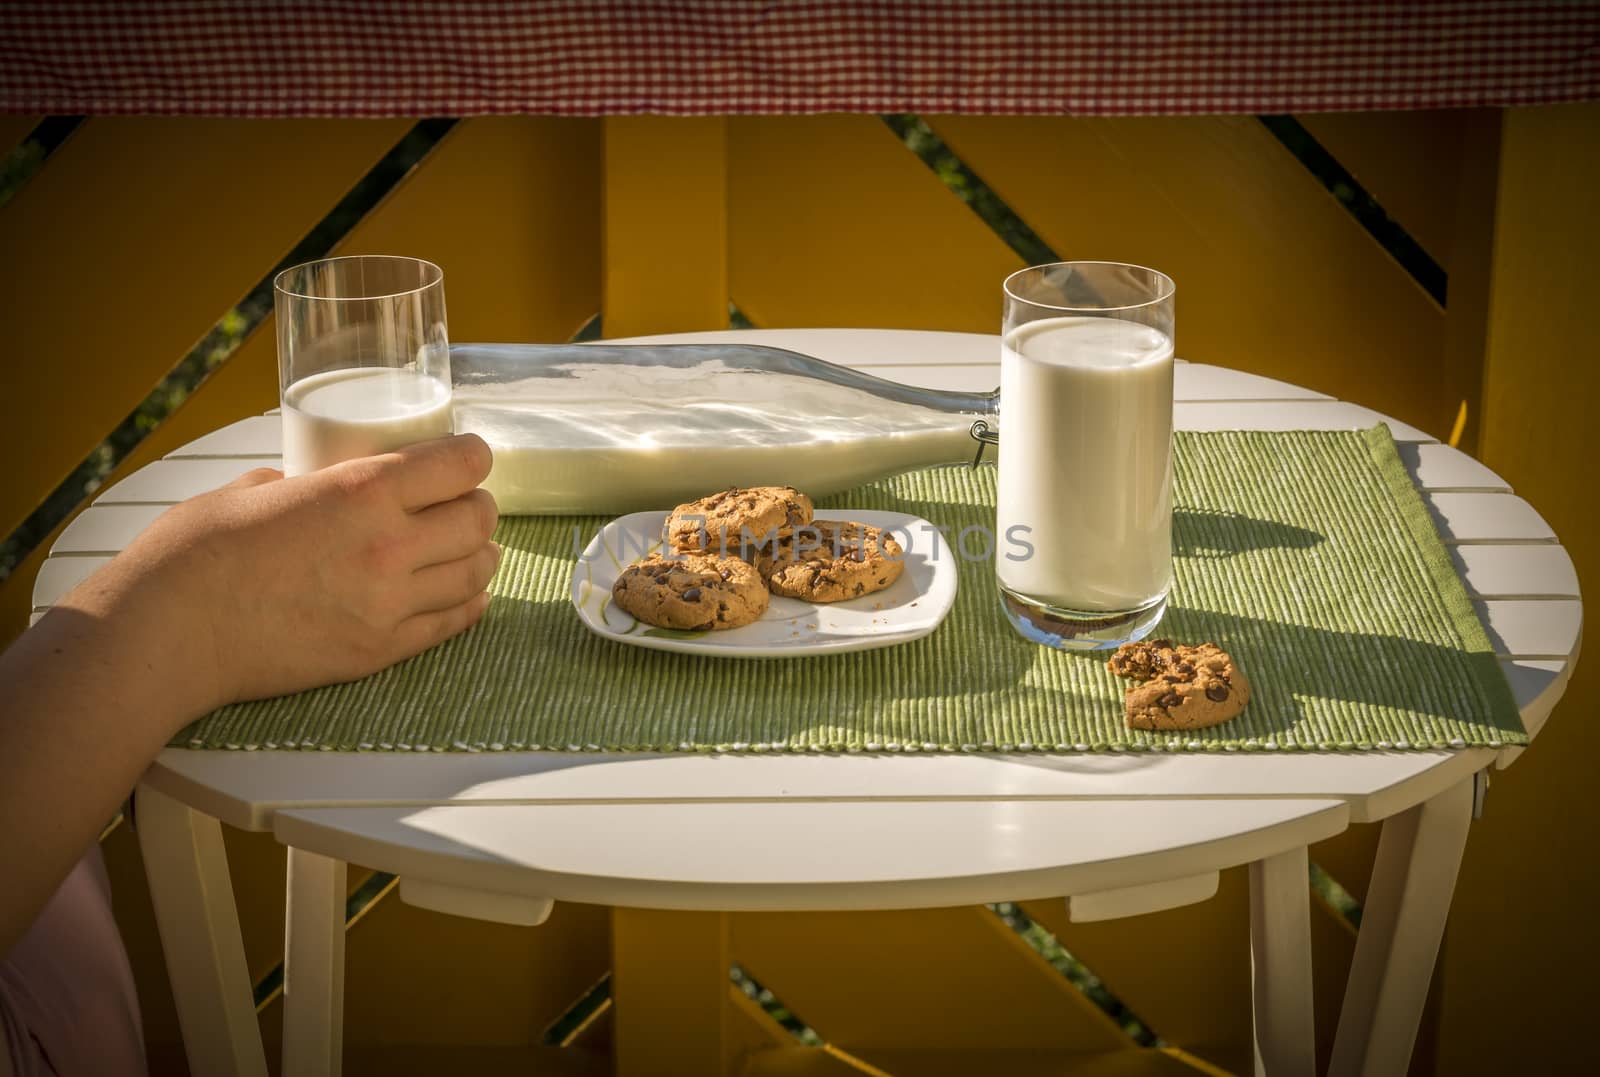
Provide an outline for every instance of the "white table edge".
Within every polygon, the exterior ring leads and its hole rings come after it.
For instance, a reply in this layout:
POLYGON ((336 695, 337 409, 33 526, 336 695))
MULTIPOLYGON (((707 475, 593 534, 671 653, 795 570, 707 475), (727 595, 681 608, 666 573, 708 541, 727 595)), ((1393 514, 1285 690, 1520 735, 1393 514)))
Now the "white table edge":
MULTIPOLYGON (((1347 804, 1327 798, 1284 798, 1280 806, 1299 813, 1212 839, 1078 864, 863 882, 849 878, 709 882, 547 870, 524 863, 504 862, 475 850, 454 845, 426 850, 389 836, 414 808, 380 807, 284 810, 277 815, 272 831, 280 843, 397 874, 485 892, 594 904, 666 909, 743 911, 900 909, 968 905, 1003 900, 1045 899, 1150 885, 1203 872, 1225 870, 1337 835, 1349 825, 1347 804)), ((517 805, 451 805, 447 812, 486 813, 517 805)), ((1176 801, 1174 807, 1203 813, 1205 801, 1176 801)))

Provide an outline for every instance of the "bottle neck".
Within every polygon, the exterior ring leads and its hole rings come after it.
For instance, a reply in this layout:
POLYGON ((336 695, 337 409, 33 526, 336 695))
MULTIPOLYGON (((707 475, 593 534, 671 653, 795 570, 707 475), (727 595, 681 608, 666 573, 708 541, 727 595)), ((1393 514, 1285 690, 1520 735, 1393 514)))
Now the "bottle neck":
POLYGON ((452 381, 457 389, 486 388, 531 378, 571 378, 576 365, 585 369, 657 367, 692 368, 711 364, 724 371, 744 371, 807 378, 855 389, 883 400, 922 407, 949 414, 992 418, 998 414, 999 390, 972 393, 911 386, 784 349, 746 344, 489 344, 467 343, 450 345, 452 381))

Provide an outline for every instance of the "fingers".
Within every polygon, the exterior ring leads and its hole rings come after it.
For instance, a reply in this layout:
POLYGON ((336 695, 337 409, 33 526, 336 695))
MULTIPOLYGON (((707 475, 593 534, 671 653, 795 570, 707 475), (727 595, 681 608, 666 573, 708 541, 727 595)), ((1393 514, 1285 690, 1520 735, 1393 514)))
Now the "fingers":
POLYGON ((407 446, 390 455, 399 465, 395 470, 396 491, 402 506, 410 512, 454 499, 479 485, 488 475, 492 462, 492 454, 485 442, 476 435, 467 434, 439 438, 407 446))
POLYGON ((489 540, 498 521, 498 512, 493 496, 483 489, 474 489, 461 496, 441 504, 436 504, 411 515, 408 526, 411 532, 408 542, 413 551, 412 563, 419 568, 458 560, 479 551, 489 540))
POLYGON ((412 613, 448 610, 467 601, 487 588, 501 559, 500 547, 491 543, 482 546, 472 554, 449 562, 429 565, 415 572, 406 593, 407 605, 412 613))
POLYGON ((468 629, 480 619, 489 606, 490 597, 487 592, 481 592, 466 601, 446 610, 420 613, 406 619, 397 627, 394 638, 398 650, 394 662, 411 657, 468 629))

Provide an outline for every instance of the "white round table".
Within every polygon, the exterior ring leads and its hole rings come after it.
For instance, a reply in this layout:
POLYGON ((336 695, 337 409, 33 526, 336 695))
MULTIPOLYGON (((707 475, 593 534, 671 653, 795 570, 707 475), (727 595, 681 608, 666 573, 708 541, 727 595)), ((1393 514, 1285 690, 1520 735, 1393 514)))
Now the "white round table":
MULTIPOLYGON (((1385 821, 1333 1054, 1333 1073, 1402 1073, 1411 1052, 1473 810, 1489 767, 1508 765, 1522 749, 1322 754, 747 756, 503 753, 419 755, 165 750, 137 790, 138 831, 192 1072, 266 1074, 218 823, 274 833, 289 849, 285 1072, 308 1074, 339 1071, 346 861, 399 874, 401 900, 447 912, 527 925, 541 922, 555 899, 632 908, 713 910, 914 908, 1065 895, 1075 921, 1132 915, 1209 898, 1222 868, 1250 864, 1256 1058, 1272 1074, 1313 1072, 1306 846, 1358 822, 1385 821)), ((1483 465, 1401 422, 1293 385, 1219 367, 1179 364, 1174 415, 1179 429, 1352 429, 1387 421, 1480 612, 1533 735, 1563 692, 1580 645, 1581 609, 1574 566, 1541 517, 1483 465)), ((279 419, 271 414, 213 432, 108 489, 59 538, 35 585, 36 615, 116 552, 168 506, 279 458, 279 419)), ((639 338, 659 342, 747 342, 788 348, 913 384, 952 389, 992 389, 998 381, 998 341, 989 335, 900 331, 770 330, 639 338)))

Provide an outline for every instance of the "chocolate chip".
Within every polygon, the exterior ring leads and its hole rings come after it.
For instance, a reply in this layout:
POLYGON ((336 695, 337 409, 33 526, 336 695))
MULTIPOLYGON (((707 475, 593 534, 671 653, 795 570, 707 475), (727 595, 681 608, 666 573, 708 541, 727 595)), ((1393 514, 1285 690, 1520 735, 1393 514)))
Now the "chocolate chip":
POLYGON ((726 581, 730 579, 732 574, 731 570, 727 569, 722 569, 720 575, 722 580, 726 581))
POLYGON ((1179 673, 1186 675, 1191 676, 1195 673, 1195 668, 1191 663, 1185 662, 1179 662, 1176 667, 1179 673))
POLYGON ((698 587, 691 587, 683 592, 682 597, 685 601, 699 601, 702 595, 702 590, 698 587))
POLYGON ((856 583, 853 592, 855 595, 859 595, 863 593, 865 589, 864 584, 856 583))
POLYGON ((1158 702, 1163 707, 1170 709, 1181 705, 1183 701, 1179 694, 1172 692, 1168 692, 1162 696, 1158 702))
POLYGON ((1210 700, 1216 702, 1223 702, 1229 697, 1229 688, 1225 683, 1215 682, 1208 686, 1205 691, 1206 697, 1210 700))

